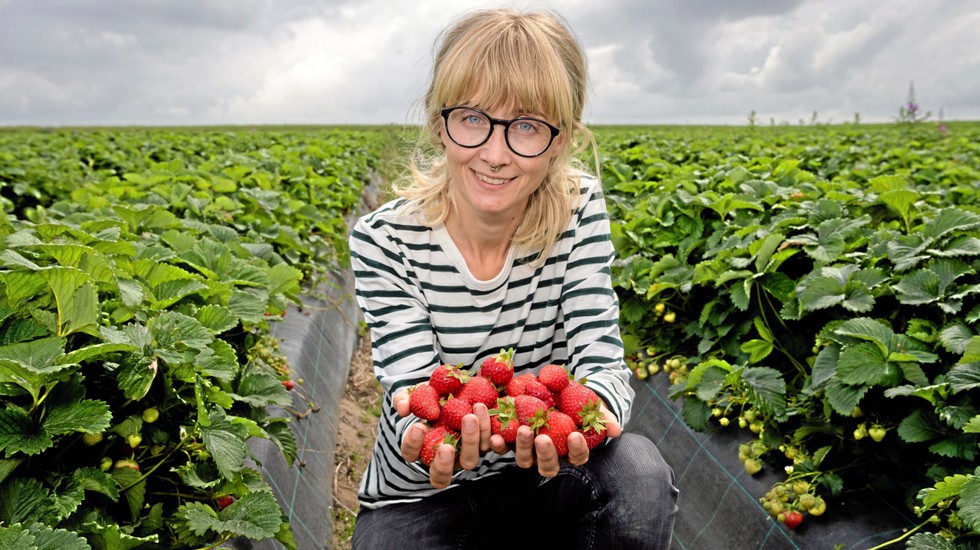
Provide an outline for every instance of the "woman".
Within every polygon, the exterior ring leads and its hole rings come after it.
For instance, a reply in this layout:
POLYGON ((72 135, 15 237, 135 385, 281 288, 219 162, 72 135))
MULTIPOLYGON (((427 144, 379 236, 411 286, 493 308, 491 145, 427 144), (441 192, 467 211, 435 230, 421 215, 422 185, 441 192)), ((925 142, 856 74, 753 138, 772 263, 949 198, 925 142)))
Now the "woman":
POLYGON ((585 55, 570 29, 554 14, 485 9, 461 18, 442 35, 425 104, 427 146, 415 155, 409 181, 395 188, 400 197, 359 220, 349 240, 357 298, 371 332, 375 371, 386 393, 374 454, 360 486, 360 511, 354 533, 355 548, 471 548, 562 544, 576 548, 667 548, 678 498, 671 471, 650 440, 624 431, 633 397, 618 327, 618 304, 609 276, 614 255, 600 182, 577 167, 576 156, 587 146, 596 147, 582 119, 587 83, 585 55), (522 425, 512 446, 491 433, 488 407, 478 403, 463 419, 459 446, 441 445, 428 467, 419 460, 427 424, 409 412, 408 389, 425 381, 439 364, 476 366, 495 352, 513 347, 515 376, 554 363, 567 365, 575 379, 581 379, 602 398, 608 442, 590 451, 582 434, 569 435, 567 457, 560 458, 551 438, 522 425), (518 541, 513 533, 530 532, 518 541))

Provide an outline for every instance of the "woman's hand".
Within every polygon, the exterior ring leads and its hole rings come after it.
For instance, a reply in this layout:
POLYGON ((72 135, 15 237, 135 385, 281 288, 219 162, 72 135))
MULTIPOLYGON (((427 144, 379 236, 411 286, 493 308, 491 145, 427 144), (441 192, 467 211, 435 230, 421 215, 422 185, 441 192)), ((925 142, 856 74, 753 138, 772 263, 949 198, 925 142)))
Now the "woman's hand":
MULTIPOLYGON (((528 426, 521 426, 518 430, 517 437, 513 448, 517 465, 523 468, 529 468, 536 465, 540 474, 544 477, 555 477, 559 472, 561 460, 550 437, 546 435, 535 435, 532 429, 528 426)), ((574 465, 580 465, 587 462, 590 454, 586 441, 582 434, 575 432, 568 436, 568 454, 566 458, 568 462, 574 465)), ((618 421, 605 405, 601 403, 600 408, 604 415, 607 438, 618 437, 622 432, 622 428, 618 421)), ((504 454, 510 451, 511 447, 498 435, 493 435, 490 440, 491 450, 499 454, 504 454)))
MULTIPOLYGON (((490 419, 487 407, 483 403, 474 404, 474 412, 463 416, 458 458, 452 445, 442 444, 438 449, 432 462, 429 466, 430 483, 437 488, 444 488, 450 484, 457 462, 461 468, 472 470, 478 466, 482 454, 491 449, 491 434, 490 419)), ((410 425, 402 440, 401 452, 404 459, 410 463, 419 460, 428 426, 421 422, 410 425)), ((408 391, 401 391, 393 396, 393 405, 400 416, 407 416, 410 412, 408 391)))

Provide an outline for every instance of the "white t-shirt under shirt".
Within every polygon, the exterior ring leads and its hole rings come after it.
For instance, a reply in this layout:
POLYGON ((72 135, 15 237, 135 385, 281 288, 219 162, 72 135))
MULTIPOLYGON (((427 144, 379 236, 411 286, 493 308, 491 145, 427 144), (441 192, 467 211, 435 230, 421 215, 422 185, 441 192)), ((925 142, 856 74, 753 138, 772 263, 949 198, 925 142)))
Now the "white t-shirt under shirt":
MULTIPOLYGON (((437 365, 452 363, 474 371, 487 356, 514 347, 515 375, 535 371, 549 363, 565 364, 577 380, 587 376, 587 385, 597 392, 623 426, 628 420, 633 396, 619 332, 619 304, 611 283, 610 266, 614 258, 606 206, 598 179, 581 177, 581 202, 542 266, 533 269, 529 264, 534 255, 520 255, 512 246, 502 271, 491 280, 477 280, 469 271, 462 256, 444 226, 428 227, 400 198, 359 219, 350 238, 351 259, 355 277, 356 298, 371 332, 374 371, 385 391, 377 441, 359 490, 360 504, 367 508, 417 500, 438 491, 430 485, 427 470, 420 463, 407 463, 400 454, 400 442, 406 427, 419 420, 415 416, 400 417, 391 405, 392 394, 426 380, 437 365)), ((498 455, 492 451, 484 455, 476 469, 457 471, 450 488, 464 480, 474 479, 515 465, 512 453, 498 455)))

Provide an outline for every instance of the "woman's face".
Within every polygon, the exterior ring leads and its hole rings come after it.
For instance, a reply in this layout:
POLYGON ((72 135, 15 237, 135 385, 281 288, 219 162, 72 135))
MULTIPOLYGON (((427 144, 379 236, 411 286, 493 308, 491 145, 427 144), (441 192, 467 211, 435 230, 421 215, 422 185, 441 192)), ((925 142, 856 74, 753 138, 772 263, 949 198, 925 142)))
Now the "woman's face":
MULTIPOLYGON (((443 124, 440 131, 442 143, 445 147, 450 180, 450 189, 456 209, 462 223, 473 216, 496 222, 513 222, 523 214, 530 196, 542 183, 547 173, 551 159, 561 150, 563 136, 559 134, 549 148, 540 156, 529 158, 517 155, 506 144, 504 125, 494 125, 489 139, 478 147, 468 148, 458 145, 450 139, 443 124)), ((547 120, 544 116, 533 113, 518 112, 505 108, 484 111, 490 116, 499 119, 511 119, 521 116, 533 116, 547 120)))

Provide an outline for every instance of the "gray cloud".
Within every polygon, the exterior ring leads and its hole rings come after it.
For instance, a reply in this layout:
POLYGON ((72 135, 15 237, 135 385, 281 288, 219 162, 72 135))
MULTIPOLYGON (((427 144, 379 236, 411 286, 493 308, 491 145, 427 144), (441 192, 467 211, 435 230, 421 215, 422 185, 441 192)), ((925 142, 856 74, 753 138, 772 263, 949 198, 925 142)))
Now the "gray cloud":
MULTIPOLYGON (((463 11, 493 3, 421 0, 409 7, 391 0, 333 1, 300 0, 172 1, 0 0, 0 125, 348 123, 379 124, 417 121, 412 109, 425 85, 433 41, 444 24, 463 11)), ((858 113, 867 121, 886 121, 895 115, 912 80, 924 107, 949 118, 980 120, 980 38, 980 6, 954 0, 853 2, 849 0, 761 0, 738 2, 675 0, 549 1, 540 1, 515 7, 554 8, 565 16, 589 50, 593 94, 588 114, 590 123, 742 123, 753 109, 760 119, 792 122, 818 112, 821 120, 846 121, 858 113)))

